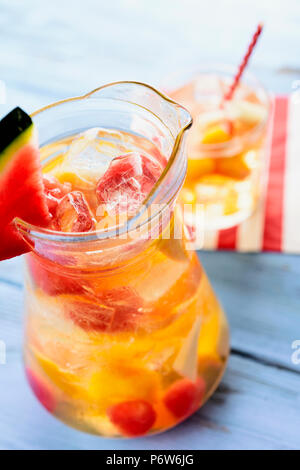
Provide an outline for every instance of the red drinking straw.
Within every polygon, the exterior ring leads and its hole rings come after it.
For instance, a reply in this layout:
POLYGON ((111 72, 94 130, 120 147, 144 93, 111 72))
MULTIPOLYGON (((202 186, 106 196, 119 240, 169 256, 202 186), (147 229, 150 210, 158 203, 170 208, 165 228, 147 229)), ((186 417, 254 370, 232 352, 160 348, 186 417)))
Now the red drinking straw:
POLYGON ((224 96, 223 101, 227 101, 231 99, 239 82, 242 75, 251 55, 263 28, 263 24, 259 23, 255 32, 249 45, 246 53, 242 61, 234 78, 232 83, 227 92, 224 96))

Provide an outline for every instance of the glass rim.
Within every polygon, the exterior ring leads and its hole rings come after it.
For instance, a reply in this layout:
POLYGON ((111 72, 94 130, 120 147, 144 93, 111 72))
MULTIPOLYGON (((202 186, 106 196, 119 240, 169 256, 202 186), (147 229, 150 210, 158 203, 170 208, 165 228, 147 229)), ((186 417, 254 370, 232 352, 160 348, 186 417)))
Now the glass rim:
MULTIPOLYGON (((256 125, 241 136, 237 136, 228 141, 212 144, 199 144, 199 148, 203 153, 208 152, 218 152, 229 149, 233 145, 240 143, 242 146, 244 141, 250 140, 261 130, 267 125, 270 115, 272 101, 271 100, 272 95, 262 84, 252 72, 245 70, 243 76, 255 82, 255 90, 259 89, 264 95, 265 100, 264 104, 266 107, 266 116, 256 125)), ((226 73, 232 77, 236 74, 237 67, 231 64, 210 62, 199 66, 191 67, 193 66, 187 67, 187 72, 182 74, 182 79, 180 84, 175 87, 168 89, 167 84, 167 77, 165 80, 165 85, 164 89, 166 93, 170 93, 170 95, 185 84, 190 83, 198 77, 202 75, 226 73)), ((180 74, 174 74, 177 78, 179 78, 180 74)), ((198 159, 196 158, 192 158, 188 156, 189 159, 198 159)), ((240 83, 244 83, 242 79, 240 83)))
MULTIPOLYGON (((151 215, 151 217, 136 226, 134 224, 145 212, 157 195, 159 190, 175 161, 182 139, 183 135, 192 125, 193 120, 189 112, 186 108, 149 84, 137 81, 118 81, 111 82, 96 88, 85 94, 56 101, 45 106, 31 113, 32 119, 39 114, 53 108, 67 103, 84 100, 89 98, 99 91, 115 85, 138 85, 149 89, 158 95, 165 101, 171 104, 176 108, 185 112, 188 118, 186 123, 181 127, 174 138, 174 142, 171 154, 166 165, 157 181, 141 205, 139 210, 135 215, 131 216, 122 224, 117 227, 119 236, 133 230, 138 230, 155 218, 163 209, 156 213, 151 215)), ((115 236, 116 228, 115 226, 110 230, 103 229, 86 232, 61 232, 38 226, 29 223, 18 217, 13 220, 17 230, 27 237, 29 233, 32 238, 42 239, 46 241, 70 243, 89 242, 95 242, 103 240, 107 240, 115 236)), ((143 108, 147 111, 155 115, 149 108, 143 108)), ((162 207, 168 205, 169 201, 162 205, 162 207)), ((135 106, 142 106, 134 102, 135 106)), ((181 184, 183 184, 183 176, 181 184)))

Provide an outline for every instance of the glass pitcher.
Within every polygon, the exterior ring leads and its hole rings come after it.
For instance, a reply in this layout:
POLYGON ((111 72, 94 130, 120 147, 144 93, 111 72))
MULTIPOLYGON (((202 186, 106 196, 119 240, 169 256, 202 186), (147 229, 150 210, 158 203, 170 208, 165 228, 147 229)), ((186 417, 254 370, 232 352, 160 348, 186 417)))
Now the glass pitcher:
POLYGON ((175 227, 183 229, 182 217, 176 206, 176 199, 184 181, 187 163, 184 147, 185 132, 192 125, 188 111, 147 85, 133 82, 120 82, 104 86, 84 96, 65 100, 46 107, 32 115, 39 132, 42 161, 44 168, 66 151, 74 135, 84 130, 97 126, 101 127, 106 145, 135 145, 141 152, 148 151, 156 158, 167 158, 167 163, 161 176, 136 214, 120 225, 85 233, 63 233, 31 226, 19 219, 16 223, 19 231, 33 250, 26 256, 25 345, 25 365, 28 381, 37 398, 48 411, 69 425, 89 433, 112 437, 132 437, 161 432, 176 425, 201 407, 217 387, 223 373, 229 352, 229 337, 226 319, 195 253, 189 249, 186 231, 182 229, 182 237, 175 236, 175 227))

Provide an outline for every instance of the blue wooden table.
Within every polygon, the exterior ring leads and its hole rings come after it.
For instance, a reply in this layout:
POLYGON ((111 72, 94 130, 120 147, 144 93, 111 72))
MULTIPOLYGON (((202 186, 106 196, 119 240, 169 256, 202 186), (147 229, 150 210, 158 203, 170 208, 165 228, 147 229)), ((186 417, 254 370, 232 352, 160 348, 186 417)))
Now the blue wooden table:
MULTIPOLYGON (((232 337, 232 352, 226 374, 216 393, 202 409, 182 425, 160 436, 129 441, 107 440, 83 434, 67 427, 54 419, 40 407, 27 386, 22 369, 22 259, 16 259, 0 263, 0 363, 2 340, 6 347, 6 364, 0 364, 0 449, 291 449, 300 448, 300 365, 292 361, 292 343, 300 337, 300 257, 275 254, 241 254, 220 252, 199 254, 228 315, 232 337)), ((134 79, 156 84, 179 67, 210 61, 238 62, 245 46, 257 22, 262 19, 266 24, 264 35, 253 58, 252 69, 273 92, 289 93, 300 75, 299 42, 300 4, 295 0, 290 0, 288 9, 283 1, 271 2, 265 0, 221 1, 200 2, 196 0, 152 2, 137 0, 92 1, 58 0, 48 2, 2 0, 0 6, 0 78, 6 87, 6 101, 0 93, 0 115, 17 104, 30 111, 57 99, 82 93, 111 80, 134 79)))

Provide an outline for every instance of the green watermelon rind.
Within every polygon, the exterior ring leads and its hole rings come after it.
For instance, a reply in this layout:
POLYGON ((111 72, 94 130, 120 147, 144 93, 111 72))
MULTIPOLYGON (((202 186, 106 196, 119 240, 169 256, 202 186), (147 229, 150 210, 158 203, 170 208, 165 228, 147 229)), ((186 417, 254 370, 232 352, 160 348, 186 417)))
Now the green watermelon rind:
POLYGON ((0 138, 2 141, 2 150, 0 153, 0 175, 5 169, 12 158, 23 146, 33 141, 35 134, 35 130, 34 125, 31 119, 24 111, 19 108, 15 108, 11 113, 0 121, 0 138), (9 137, 13 138, 3 149, 3 140, 5 141, 5 145, 9 137), (10 115, 12 119, 7 119, 10 115))

